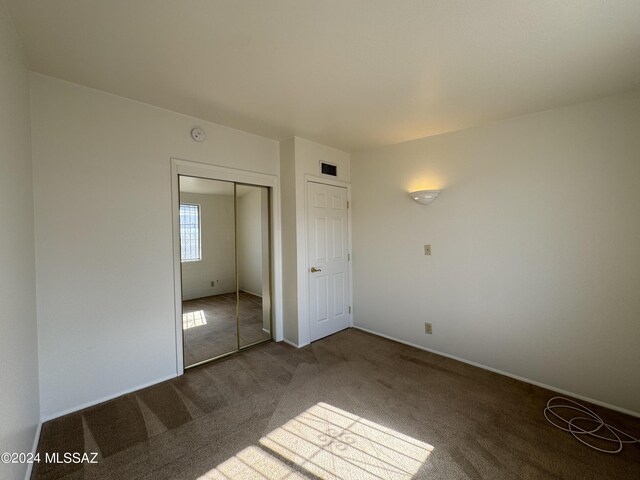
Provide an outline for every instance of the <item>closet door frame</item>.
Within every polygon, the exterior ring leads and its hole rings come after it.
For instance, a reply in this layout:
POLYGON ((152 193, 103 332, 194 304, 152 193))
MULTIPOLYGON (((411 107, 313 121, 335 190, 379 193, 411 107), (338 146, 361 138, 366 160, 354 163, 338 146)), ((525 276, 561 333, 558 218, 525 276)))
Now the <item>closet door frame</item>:
POLYGON ((174 297, 176 364, 176 375, 182 375, 184 371, 182 311, 182 286, 180 254, 179 205, 179 176, 182 175, 251 185, 270 188, 270 226, 271 293, 272 313, 271 317, 272 329, 272 338, 276 341, 283 340, 282 307, 282 258, 280 218, 280 200, 279 179, 276 175, 272 175, 209 164, 200 163, 181 159, 171 158, 171 178, 172 206, 174 297))

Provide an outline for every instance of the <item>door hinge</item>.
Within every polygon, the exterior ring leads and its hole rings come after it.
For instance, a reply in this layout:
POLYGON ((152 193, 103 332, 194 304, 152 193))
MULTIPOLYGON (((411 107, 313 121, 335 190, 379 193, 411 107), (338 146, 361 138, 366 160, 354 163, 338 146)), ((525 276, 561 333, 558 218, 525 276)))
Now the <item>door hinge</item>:
POLYGON ((347 209, 351 208, 350 207, 350 203, 351 202, 347 201, 347 209))
POLYGON ((349 313, 351 313, 351 306, 349 306, 349 313))
POLYGON ((352 260, 351 259, 351 255, 349 252, 348 257, 348 261, 352 260))

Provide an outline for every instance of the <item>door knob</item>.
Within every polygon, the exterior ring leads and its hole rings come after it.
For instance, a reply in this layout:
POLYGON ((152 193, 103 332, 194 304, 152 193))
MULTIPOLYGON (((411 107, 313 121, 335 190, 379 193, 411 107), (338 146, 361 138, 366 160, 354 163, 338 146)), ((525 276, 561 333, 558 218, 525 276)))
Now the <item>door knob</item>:
POLYGON ((319 269, 315 267, 311 267, 311 270, 310 268, 311 273, 321 272, 321 269, 319 269))

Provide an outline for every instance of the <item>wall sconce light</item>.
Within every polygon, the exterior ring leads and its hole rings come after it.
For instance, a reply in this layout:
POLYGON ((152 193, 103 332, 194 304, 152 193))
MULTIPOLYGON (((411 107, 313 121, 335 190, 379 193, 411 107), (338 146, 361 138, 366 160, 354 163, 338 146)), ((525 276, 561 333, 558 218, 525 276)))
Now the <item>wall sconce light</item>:
POLYGON ((409 196, 418 203, 423 205, 427 205, 434 201, 441 192, 441 190, 421 190, 419 191, 410 192, 409 196))

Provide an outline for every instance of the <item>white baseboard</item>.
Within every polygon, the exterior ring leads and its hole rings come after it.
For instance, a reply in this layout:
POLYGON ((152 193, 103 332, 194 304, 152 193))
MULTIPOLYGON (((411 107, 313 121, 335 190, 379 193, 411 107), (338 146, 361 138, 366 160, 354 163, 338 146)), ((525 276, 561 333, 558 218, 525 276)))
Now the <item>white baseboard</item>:
POLYGON ((354 325, 353 328, 410 346, 455 360, 486 370, 518 380, 530 384, 543 388, 597 405, 616 411, 636 417, 640 419, 640 413, 620 407, 582 395, 552 386, 510 373, 452 355, 409 342, 362 327, 354 325))
POLYGON ((283 342, 288 344, 296 348, 300 348, 299 345, 285 338, 282 339, 283 342))
POLYGON ((251 295, 257 297, 262 298, 262 295, 257 294, 247 290, 241 289, 240 288, 240 292, 243 292, 251 295))
MULTIPOLYGON (((200 293, 202 294, 196 294, 196 296, 192 296, 186 295, 182 297, 182 301, 186 301, 197 300, 214 296, 226 295, 235 293, 235 289, 227 292, 213 292, 215 291, 200 293)), ((214 287, 211 288, 214 289, 214 287)))
MULTIPOLYGON (((33 445, 32 446, 31 452, 34 456, 36 454, 39 441, 41 433, 43 421, 40 421, 37 426, 34 437, 33 445)), ((30 480, 31 475, 33 468, 33 463, 28 463, 25 474, 25 480, 30 480)))
POLYGON ((286 339, 287 338, 283 338, 282 341, 296 348, 302 348, 308 345, 309 345, 309 343, 299 344, 296 343, 286 339))
POLYGON ((177 374, 172 374, 131 388, 114 394, 110 395, 76 406, 50 414, 42 414, 41 421, 43 423, 56 418, 73 413, 121 396, 162 382, 177 377, 177 374))

